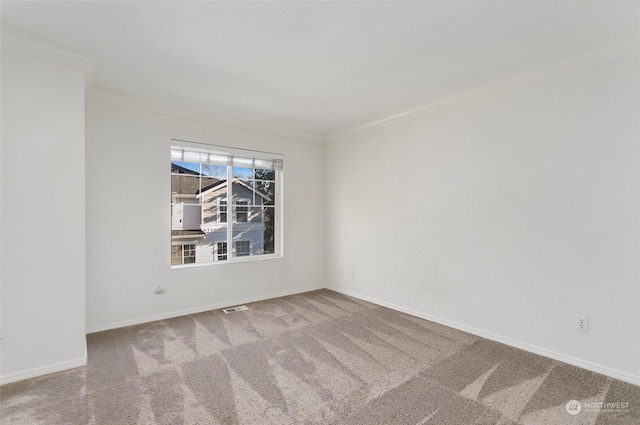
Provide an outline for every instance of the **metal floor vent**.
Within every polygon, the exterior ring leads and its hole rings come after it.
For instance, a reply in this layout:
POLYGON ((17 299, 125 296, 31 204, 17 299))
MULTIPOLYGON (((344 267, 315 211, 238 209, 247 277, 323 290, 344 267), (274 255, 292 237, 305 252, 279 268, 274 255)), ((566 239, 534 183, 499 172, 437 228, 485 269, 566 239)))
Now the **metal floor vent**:
POLYGON ((230 313, 239 311, 243 311, 248 310, 248 307, 244 305, 240 305, 242 306, 237 306, 223 309, 224 312, 226 313, 230 313))

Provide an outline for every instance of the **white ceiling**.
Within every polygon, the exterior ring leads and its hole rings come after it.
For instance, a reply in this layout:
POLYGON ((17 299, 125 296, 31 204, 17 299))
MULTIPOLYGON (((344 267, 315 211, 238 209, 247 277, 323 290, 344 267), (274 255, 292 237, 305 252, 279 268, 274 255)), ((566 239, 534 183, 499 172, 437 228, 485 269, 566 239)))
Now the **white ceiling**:
POLYGON ((640 2, 431 1, 427 2, 115 2, 1 1, 1 27, 93 53, 96 59, 95 86, 143 99, 224 114, 321 135, 343 131, 502 77, 508 77, 619 41, 640 36, 640 2))

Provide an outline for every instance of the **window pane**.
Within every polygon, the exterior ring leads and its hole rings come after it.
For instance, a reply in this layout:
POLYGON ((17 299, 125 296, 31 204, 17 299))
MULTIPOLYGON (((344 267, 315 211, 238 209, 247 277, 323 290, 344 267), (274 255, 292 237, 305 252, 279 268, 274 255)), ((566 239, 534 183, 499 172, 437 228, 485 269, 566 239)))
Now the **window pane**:
POLYGON ((203 164, 201 169, 200 164, 181 162, 171 162, 171 171, 172 175, 171 182, 172 203, 177 198, 191 197, 213 187, 217 184, 226 180, 226 167, 220 167, 207 164, 203 164))
POLYGON ((251 168, 237 167, 232 167, 232 176, 235 178, 239 178, 243 180, 247 180, 250 179, 253 173, 253 169, 251 168))
POLYGON ((225 242, 220 242, 222 243, 218 243, 219 254, 226 254, 227 252, 227 243, 225 242))
POLYGON ((264 211, 263 207, 257 206, 249 207, 248 222, 251 223, 261 230, 262 230, 264 219, 263 211, 264 211))
POLYGON ((223 261, 227 260, 227 243, 225 242, 218 242, 217 245, 217 260, 219 261, 223 261))
POLYGON ((200 164, 198 163, 183 162, 177 161, 171 161, 171 173, 174 174, 199 175, 200 173, 200 164))
POLYGON ((275 170, 255 169, 254 172, 254 179, 259 180, 270 180, 274 181, 275 179, 275 170))
POLYGON ((204 193, 201 198, 202 206, 202 224, 208 226, 214 224, 227 222, 227 191, 226 186, 216 190, 211 190, 204 193))
POLYGON ((184 199, 195 199, 195 196, 199 193, 200 185, 200 180, 199 176, 183 175, 171 174, 171 188, 172 202, 180 202, 184 199))
POLYGON ((235 249, 233 256, 254 255, 271 254, 275 253, 275 240, 276 236, 275 227, 275 207, 263 206, 250 206, 248 209, 248 218, 247 222, 238 223, 233 230, 234 247, 235 249), (238 243, 240 243, 240 249, 238 249, 238 243))
POLYGON ((242 241, 237 241, 236 244, 236 250, 235 255, 238 256, 245 256, 250 255, 251 251, 251 241, 244 240, 242 241))
POLYGON ((245 200, 238 200, 235 204, 235 223, 244 223, 248 222, 249 212, 249 201, 245 200))
MULTIPOLYGON (((264 205, 275 205, 275 188, 276 190, 275 182, 269 181, 256 181, 255 184, 257 197, 261 198, 264 205)), ((256 200, 256 204, 258 204, 258 200, 256 200)))
POLYGON ((218 207, 218 221, 221 223, 226 223, 228 218, 228 205, 226 200, 219 200, 218 207))
POLYGON ((221 260, 221 244, 226 244, 228 227, 226 223, 213 222, 213 223, 202 225, 202 237, 196 240, 195 249, 195 262, 200 264, 205 263, 211 263, 218 260, 221 260))
POLYGON ((264 207, 263 210, 264 223, 263 230, 263 254, 271 254, 275 253, 275 207, 264 207))
POLYGON ((211 190, 215 190, 216 187, 219 186, 225 182, 224 178, 223 180, 216 178, 205 177, 201 177, 201 188, 199 193, 203 193, 207 192, 211 190))
POLYGON ((189 245, 183 245, 182 250, 183 248, 183 256, 184 264, 188 264, 195 263, 196 258, 195 249, 195 245, 191 244, 189 245))
POLYGON ((203 176, 212 177, 221 180, 226 180, 227 176, 227 170, 226 166, 222 166, 209 164, 202 164, 201 172, 203 176))

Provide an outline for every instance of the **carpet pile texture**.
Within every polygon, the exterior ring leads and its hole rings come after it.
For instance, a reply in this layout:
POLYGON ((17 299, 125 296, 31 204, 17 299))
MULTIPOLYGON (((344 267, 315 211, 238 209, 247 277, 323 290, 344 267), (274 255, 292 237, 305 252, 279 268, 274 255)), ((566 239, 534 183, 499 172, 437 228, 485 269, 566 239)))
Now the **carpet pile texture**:
POLYGON ((174 424, 178 425, 213 424, 341 424, 352 425, 399 424, 500 425, 551 424, 640 425, 640 387, 327 290, 322 290, 248 304, 249 310, 226 314, 218 310, 88 335, 88 366, 0 387, 0 424, 115 425, 174 424), (578 414, 568 414, 567 402, 579 401, 578 414))

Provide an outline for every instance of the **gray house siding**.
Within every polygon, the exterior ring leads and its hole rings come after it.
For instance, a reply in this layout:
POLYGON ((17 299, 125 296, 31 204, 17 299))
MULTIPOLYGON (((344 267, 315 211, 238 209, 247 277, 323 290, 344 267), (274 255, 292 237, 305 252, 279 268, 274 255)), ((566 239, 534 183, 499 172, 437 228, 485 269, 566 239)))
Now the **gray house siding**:
MULTIPOLYGON (((232 254, 232 249, 235 253, 236 246, 236 242, 241 241, 248 241, 250 249, 249 255, 256 255, 262 253, 263 249, 263 226, 247 225, 249 226, 236 225, 233 234, 233 246, 230 250, 227 246, 227 258, 230 258, 232 254)), ((205 237, 196 241, 196 263, 210 263, 218 260, 217 256, 218 252, 218 243, 226 242, 226 227, 217 231, 207 232, 205 237)))
POLYGON ((239 241, 248 250, 241 254, 246 255, 258 255, 264 253, 264 226, 263 196, 247 187, 242 183, 234 182, 232 206, 219 203, 227 198, 227 188, 225 182, 219 182, 217 190, 215 187, 205 191, 192 199, 188 199, 188 195, 172 194, 172 228, 173 232, 172 245, 185 244, 195 244, 196 263, 209 263, 229 259, 240 254, 239 241), (232 245, 227 247, 227 259, 220 259, 217 244, 227 242, 227 226, 228 220, 233 220, 233 226, 232 245), (179 238, 178 231, 199 230, 203 232, 200 236, 189 238, 179 238), (247 205, 236 205, 244 201, 247 205))
POLYGON ((203 194, 201 198, 202 206, 202 224, 210 224, 222 222, 220 213, 228 209, 227 206, 220 208, 219 200, 226 199, 227 195, 227 191, 226 186, 217 190, 203 194))
POLYGON ((213 253, 215 244, 213 244, 208 240, 211 234, 206 234, 205 238, 201 239, 196 242, 196 263, 209 263, 213 261, 213 253))
MULTIPOLYGON (((227 206, 220 207, 219 200, 226 199, 227 195, 227 189, 226 186, 216 190, 206 192, 202 195, 201 200, 203 206, 202 211, 202 224, 222 223, 221 215, 226 210, 227 214, 234 213, 234 217, 238 216, 227 206)), ((254 223, 262 223, 262 217, 257 207, 262 207, 263 203, 263 197, 257 194, 253 191, 238 183, 234 183, 233 192, 233 200, 232 204, 236 204, 240 201, 248 201, 250 209, 248 216, 248 221, 254 223)))

